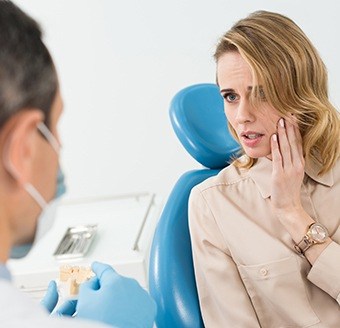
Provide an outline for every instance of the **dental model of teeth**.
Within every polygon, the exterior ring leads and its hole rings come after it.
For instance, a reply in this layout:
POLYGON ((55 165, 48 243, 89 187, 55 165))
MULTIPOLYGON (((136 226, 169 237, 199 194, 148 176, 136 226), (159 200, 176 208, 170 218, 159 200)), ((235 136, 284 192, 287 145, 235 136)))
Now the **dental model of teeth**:
POLYGON ((85 267, 66 265, 60 266, 59 277, 59 282, 58 287, 62 297, 65 298, 74 298, 78 295, 79 287, 83 282, 87 281, 94 276, 94 274, 90 267, 85 267))

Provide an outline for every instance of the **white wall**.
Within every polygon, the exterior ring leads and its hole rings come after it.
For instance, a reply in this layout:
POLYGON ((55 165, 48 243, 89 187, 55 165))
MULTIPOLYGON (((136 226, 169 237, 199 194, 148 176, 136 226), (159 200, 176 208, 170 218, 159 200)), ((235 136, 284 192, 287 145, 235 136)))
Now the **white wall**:
POLYGON ((298 23, 318 48, 329 70, 331 98, 336 105, 340 105, 340 95, 337 91, 340 84, 340 51, 338 33, 340 29, 340 1, 292 0, 279 1, 267 0, 230 1, 214 0, 129 0, 125 1, 111 0, 18 0, 14 1, 40 22, 45 31, 45 40, 55 60, 60 76, 65 104, 65 111, 60 127, 64 147, 62 157, 62 163, 67 177, 69 198, 123 194, 138 191, 151 191, 166 196, 181 173, 190 169, 200 167, 183 149, 172 130, 168 116, 168 106, 173 95, 182 88, 194 83, 213 82, 215 66, 212 57, 214 46, 219 38, 232 24, 252 11, 262 9, 276 11, 287 15, 298 23))

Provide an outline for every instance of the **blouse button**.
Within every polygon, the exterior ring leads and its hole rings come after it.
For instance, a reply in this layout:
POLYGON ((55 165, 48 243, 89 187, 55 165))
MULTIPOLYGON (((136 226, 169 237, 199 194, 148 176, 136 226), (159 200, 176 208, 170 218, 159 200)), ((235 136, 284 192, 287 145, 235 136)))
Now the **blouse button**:
POLYGON ((260 272, 262 276, 266 276, 268 274, 268 270, 266 268, 262 268, 261 267, 260 272))

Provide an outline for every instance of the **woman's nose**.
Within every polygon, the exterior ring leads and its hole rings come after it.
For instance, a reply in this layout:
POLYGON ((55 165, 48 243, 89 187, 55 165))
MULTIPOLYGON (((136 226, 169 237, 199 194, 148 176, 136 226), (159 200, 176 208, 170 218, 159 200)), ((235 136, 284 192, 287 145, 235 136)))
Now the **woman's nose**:
POLYGON ((237 111, 236 120, 238 124, 241 124, 254 121, 254 119, 253 108, 249 102, 250 101, 241 101, 238 106, 237 111))

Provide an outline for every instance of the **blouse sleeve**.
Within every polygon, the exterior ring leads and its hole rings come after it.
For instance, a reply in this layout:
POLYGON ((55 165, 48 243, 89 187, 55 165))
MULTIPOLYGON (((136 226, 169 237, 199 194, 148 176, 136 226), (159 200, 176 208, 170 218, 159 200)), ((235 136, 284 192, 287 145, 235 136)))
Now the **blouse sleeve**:
POLYGON ((240 327, 247 328, 260 327, 254 309, 238 272, 237 267, 229 253, 213 215, 199 189, 194 188, 191 193, 189 204, 189 222, 193 255, 194 267, 201 311, 204 323, 206 327, 240 327))
POLYGON ((313 265, 307 277, 309 281, 323 290, 335 299, 340 306, 340 245, 333 241, 326 248, 319 256, 313 265))

